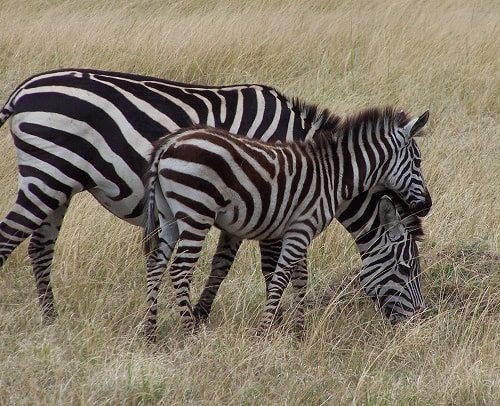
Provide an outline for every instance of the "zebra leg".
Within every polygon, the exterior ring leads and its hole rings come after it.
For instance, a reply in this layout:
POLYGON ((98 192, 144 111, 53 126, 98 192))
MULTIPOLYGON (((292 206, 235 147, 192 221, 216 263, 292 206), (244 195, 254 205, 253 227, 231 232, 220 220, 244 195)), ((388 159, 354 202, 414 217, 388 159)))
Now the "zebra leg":
POLYGON ((222 231, 219 240, 215 255, 212 260, 211 273, 207 281, 198 301, 194 307, 193 314, 197 325, 206 321, 209 315, 215 297, 221 284, 227 275, 242 241, 241 240, 222 231))
POLYGON ((259 242, 260 249, 261 253, 261 262, 262 272, 265 280, 266 286, 266 292, 268 292, 270 283, 277 265, 281 250, 282 244, 281 240, 264 240, 259 242))
POLYGON ((305 332, 305 308, 304 301, 306 293, 308 280, 308 272, 307 257, 303 257, 296 265, 292 273, 291 282, 294 289, 294 300, 292 308, 293 308, 297 334, 300 336, 305 332))
POLYGON ((46 196, 39 192, 40 196, 33 192, 39 190, 38 186, 25 181, 20 173, 19 187, 15 204, 0 224, 0 267, 4 264, 14 249, 40 227, 44 221, 61 203, 55 201, 52 207, 47 206, 46 202, 50 200, 52 204, 52 196, 46 196), (43 210, 40 206, 44 204, 43 210))
POLYGON ((157 320, 157 303, 158 291, 167 265, 177 242, 179 235, 178 225, 174 218, 170 208, 163 199, 157 202, 160 224, 160 229, 158 237, 159 241, 158 248, 149 254, 147 262, 147 311, 144 323, 144 330, 147 340, 153 342, 156 340, 157 320))
MULTIPOLYGON (((291 283, 295 292, 292 307, 294 311, 294 316, 298 333, 302 334, 305 325, 304 318, 305 313, 304 300, 308 281, 307 258, 304 258, 297 263, 291 275, 291 283)), ((262 271, 266 284, 266 292, 269 296, 269 286, 274 273, 281 249, 282 244, 282 240, 273 240, 271 241, 261 241, 260 245, 262 260, 262 271)), ((282 306, 278 306, 273 322, 280 325, 283 319, 284 310, 282 306)))
POLYGON ((195 223, 195 221, 191 219, 190 224, 187 228, 183 228, 184 222, 179 220, 180 237, 176 255, 171 265, 169 272, 176 295, 176 301, 180 313, 182 326, 187 333, 191 333, 195 332, 196 324, 190 298, 190 286, 192 281, 193 271, 195 265, 200 255, 205 237, 212 225, 208 224, 195 223))
MULTIPOLYGON (((257 334, 262 335, 268 334, 271 325, 274 319, 284 291, 290 281, 293 268, 306 256, 306 252, 309 241, 305 241, 294 238, 294 233, 292 232, 292 237, 284 239, 280 256, 276 268, 269 286, 266 303, 257 334)), ((304 269, 307 271, 307 267, 304 269)))
MULTIPOLYGON (((266 291, 266 298, 269 294, 269 288, 279 257, 281 250, 282 244, 282 240, 263 240, 259 242, 261 254, 261 267, 263 276, 265 281, 266 291)), ((277 324, 281 324, 283 317, 283 309, 280 305, 277 310, 273 321, 277 324)))
MULTIPOLYGON (((54 247, 64 215, 69 204, 71 194, 48 188, 42 189, 36 183, 32 183, 30 179, 31 173, 24 173, 23 167, 20 165, 20 179, 18 192, 15 204, 0 224, 0 267, 4 263, 13 250, 23 241, 31 235, 32 237, 28 249, 29 255, 33 263, 33 268, 39 300, 42 310, 43 321, 47 323, 53 320, 55 315, 53 295, 50 283, 50 269, 52 262, 54 247)), ((66 191, 71 191, 69 186, 66 191)))
POLYGON ((8 258, 14 249, 26 239, 30 236, 32 230, 27 231, 24 227, 22 231, 15 228, 16 224, 9 219, 14 217, 11 211, 6 217, 0 224, 0 267, 2 267, 5 262, 8 258))
POLYGON ((38 297, 42 312, 42 319, 45 324, 49 324, 53 322, 57 315, 55 308, 54 299, 50 278, 52 264, 54 252, 54 248, 64 217, 69 205, 69 201, 57 209, 45 219, 38 229, 33 232, 28 248, 28 253, 32 262, 38 297))

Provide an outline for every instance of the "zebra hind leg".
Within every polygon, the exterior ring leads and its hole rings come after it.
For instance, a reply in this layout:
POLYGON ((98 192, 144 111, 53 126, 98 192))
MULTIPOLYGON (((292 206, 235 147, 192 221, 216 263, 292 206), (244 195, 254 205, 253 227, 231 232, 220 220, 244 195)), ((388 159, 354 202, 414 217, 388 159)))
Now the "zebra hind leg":
POLYGON ((198 301, 193 309, 193 313, 195 320, 196 326, 206 322, 210 313, 213 302, 216 296, 221 284, 226 277, 229 271, 238 250, 241 244, 241 240, 224 232, 221 232, 216 252, 212 261, 211 273, 207 281, 198 301))
POLYGON ((38 229, 33 232, 28 248, 28 253, 32 263, 39 303, 42 311, 42 320, 44 324, 51 324, 57 316, 54 302, 54 298, 50 278, 54 252, 54 248, 69 202, 57 209, 45 219, 38 229))
POLYGON ((28 252, 33 265, 33 270, 44 323, 50 323, 55 317, 54 299, 50 282, 50 270, 52 263, 55 243, 70 200, 70 195, 62 192, 52 192, 49 196, 47 191, 43 191, 35 184, 31 183, 24 177, 23 170, 20 168, 20 177, 19 188, 15 204, 0 224, 0 267, 11 253, 22 241, 31 236, 28 252))
POLYGON ((158 291, 166 268, 179 237, 179 231, 178 226, 167 203, 163 200, 156 202, 161 209, 159 211, 160 229, 158 235, 159 243, 157 248, 149 254, 147 261, 147 310, 146 317, 144 321, 144 332, 148 341, 152 342, 156 341, 157 323, 157 303, 158 291))
POLYGON ((181 323, 186 333, 195 333, 197 325, 194 316, 190 298, 190 288, 192 280, 194 266, 197 262, 200 255, 205 237, 210 229, 211 224, 199 223, 192 219, 178 220, 180 233, 178 246, 176 255, 169 269, 170 276, 175 291, 177 304, 181 318, 181 323))
MULTIPOLYGON (((273 277, 280 254, 282 245, 282 240, 263 240, 259 242, 261 257, 261 265, 262 273, 264 278, 266 290, 266 298, 269 294, 269 289, 271 281, 273 277)), ((277 325, 281 324, 283 320, 284 311, 282 306, 279 306, 274 317, 273 322, 277 325)))
POLYGON ((1 268, 12 252, 18 246, 27 238, 30 236, 30 233, 14 229, 10 223, 7 216, 0 224, 0 268, 1 268))

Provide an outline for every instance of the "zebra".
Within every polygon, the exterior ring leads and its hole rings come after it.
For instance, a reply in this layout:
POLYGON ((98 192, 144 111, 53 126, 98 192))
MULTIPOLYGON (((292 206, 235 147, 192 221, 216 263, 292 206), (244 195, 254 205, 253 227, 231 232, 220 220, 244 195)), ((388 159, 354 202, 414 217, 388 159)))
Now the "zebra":
MULTIPOLYGON (((43 321, 51 322, 56 316, 50 273, 56 241, 72 196, 82 191, 88 191, 111 213, 134 225, 142 226, 144 187, 142 178, 153 143, 163 135, 194 124, 205 124, 266 141, 302 139, 312 138, 320 130, 326 130, 333 125, 329 112, 285 96, 272 87, 250 84, 227 86, 204 86, 179 83, 148 76, 86 69, 64 69, 40 73, 28 78, 13 91, 0 112, 0 127, 10 118, 10 128, 17 151, 19 168, 19 187, 15 204, 0 224, 0 267, 4 264, 10 254, 23 240, 31 236, 28 251, 32 264, 43 321)), ((351 234, 362 227, 369 231, 376 216, 361 197, 345 208, 351 234)))
MULTIPOLYGON (((421 219, 411 213, 411 209, 395 194, 389 191, 376 191, 370 190, 339 206, 336 219, 341 222, 356 240, 362 260, 361 270, 359 274, 359 283, 369 297, 373 299, 391 323, 395 324, 420 312, 424 307, 424 300, 422 294, 421 269, 417 241, 422 241, 424 234, 421 219), (360 218, 356 211, 352 212, 353 208, 358 209, 366 204, 360 218), (372 228, 366 229, 367 224, 372 228)), ((193 308, 193 313, 197 326, 206 321, 211 311, 212 305, 219 288, 228 274, 231 265, 241 243, 240 239, 221 232, 219 245, 213 260, 211 273, 197 302, 193 308)), ((281 241, 272 244, 260 240, 260 250, 265 259, 261 264, 267 292, 281 249, 281 241)), ((296 289, 300 291, 306 281, 298 279, 295 284, 296 289)), ((297 323, 302 317, 297 315, 297 323)), ((300 266, 307 266, 303 261, 300 266)))
MULTIPOLYGON (((272 242, 281 241, 281 251, 268 288, 266 303, 258 331, 260 335, 266 334, 274 318, 284 290, 291 279, 305 280, 296 299, 299 306, 307 283, 307 266, 302 266, 310 242, 329 225, 335 216, 336 207, 366 191, 380 186, 394 190, 414 210, 428 210, 428 192, 421 170, 420 152, 413 137, 419 136, 429 117, 428 111, 412 121, 403 111, 397 113, 393 107, 382 109, 366 109, 341 121, 336 116, 334 128, 323 132, 310 141, 285 144, 270 144, 238 137, 222 130, 205 127, 182 129, 159 140, 151 155, 150 168, 146 176, 146 193, 144 235, 144 248, 148 256, 148 289, 147 300, 149 307, 145 328, 148 336, 155 336, 157 294, 163 273, 177 244, 177 253, 169 268, 183 327, 187 331, 194 331, 196 323, 190 300, 190 286, 194 266, 198 260, 206 234, 214 226, 237 238, 272 242)), ((298 327, 302 328, 303 323, 300 319, 298 327)))
POLYGON ((424 235, 421 221, 418 217, 410 215, 411 211, 400 198, 395 200, 394 196, 385 195, 380 197, 378 205, 380 227, 374 229, 364 236, 359 236, 358 240, 362 262, 362 266, 359 276, 360 284, 366 290, 367 295, 377 300, 382 310, 393 325, 421 310, 425 304, 422 295, 420 262, 418 258, 419 254, 414 241, 421 241, 424 235), (390 279, 387 278, 387 273, 379 264, 387 264, 389 261, 392 270, 390 279), (360 242, 365 238, 370 240, 366 247, 360 242), (415 303, 419 306, 415 310, 415 303))

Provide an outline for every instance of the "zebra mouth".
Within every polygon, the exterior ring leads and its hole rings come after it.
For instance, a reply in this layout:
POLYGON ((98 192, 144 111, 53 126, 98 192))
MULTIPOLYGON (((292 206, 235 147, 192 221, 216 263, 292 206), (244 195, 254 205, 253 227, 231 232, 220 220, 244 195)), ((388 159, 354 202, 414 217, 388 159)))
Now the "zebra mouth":
POLYGON ((383 310, 388 318, 391 325, 394 326, 401 324, 402 322, 406 322, 414 319, 419 316, 423 309, 419 307, 411 309, 403 309, 398 306, 394 306, 390 308, 387 307, 383 310))
POLYGON ((407 316, 399 314, 391 314, 390 318, 389 316, 389 321, 392 326, 395 326, 409 319, 412 316, 407 316))
POLYGON ((419 217, 425 217, 430 211, 432 207, 432 200, 430 196, 428 195, 425 200, 424 202, 412 203, 410 207, 413 213, 419 217))
POLYGON ((399 303, 387 303, 381 306, 381 307, 386 317, 388 318, 391 325, 395 325, 412 317, 417 313, 416 309, 406 307, 399 303))

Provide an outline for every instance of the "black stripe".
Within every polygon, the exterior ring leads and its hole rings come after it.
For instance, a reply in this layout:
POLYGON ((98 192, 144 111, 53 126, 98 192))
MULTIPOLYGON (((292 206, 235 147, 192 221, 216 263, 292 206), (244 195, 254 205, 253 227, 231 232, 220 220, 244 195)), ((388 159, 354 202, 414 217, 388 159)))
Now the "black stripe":
MULTIPOLYGON (((46 185, 50 188, 63 193, 68 199, 70 198, 73 190, 71 187, 61 182, 50 175, 46 173, 35 167, 23 165, 19 165, 19 170, 21 177, 35 177, 39 179, 46 185)), ((52 201, 48 200, 43 202, 52 207, 50 202, 52 201)), ((49 197, 46 198, 49 199, 49 197)))
MULTIPOLYGON (((131 195, 133 191, 123 178, 117 174, 114 166, 102 157, 97 146, 82 138, 74 136, 74 134, 37 124, 26 123, 22 123, 20 129, 24 132, 35 135, 40 138, 48 140, 58 146, 57 151, 60 155, 57 157, 45 150, 42 154, 36 156, 60 169, 69 166, 73 167, 69 172, 73 175, 68 175, 83 185, 84 189, 88 189, 96 185, 93 179, 81 168, 76 169, 77 167, 69 163, 70 158, 64 159, 62 156, 66 150, 70 151, 79 156, 87 162, 92 163, 92 166, 104 177, 117 186, 120 191, 118 195, 111 197, 115 200, 120 200, 131 195)), ((28 146, 24 150, 28 153, 36 147, 28 146)))
POLYGON ((37 148, 30 144, 28 144, 16 137, 15 140, 15 144, 18 149, 22 150, 31 155, 38 158, 43 157, 44 162, 48 162, 62 172, 68 177, 75 180, 83 186, 83 189, 85 189, 96 186, 86 172, 75 166, 70 162, 45 150, 37 148))

